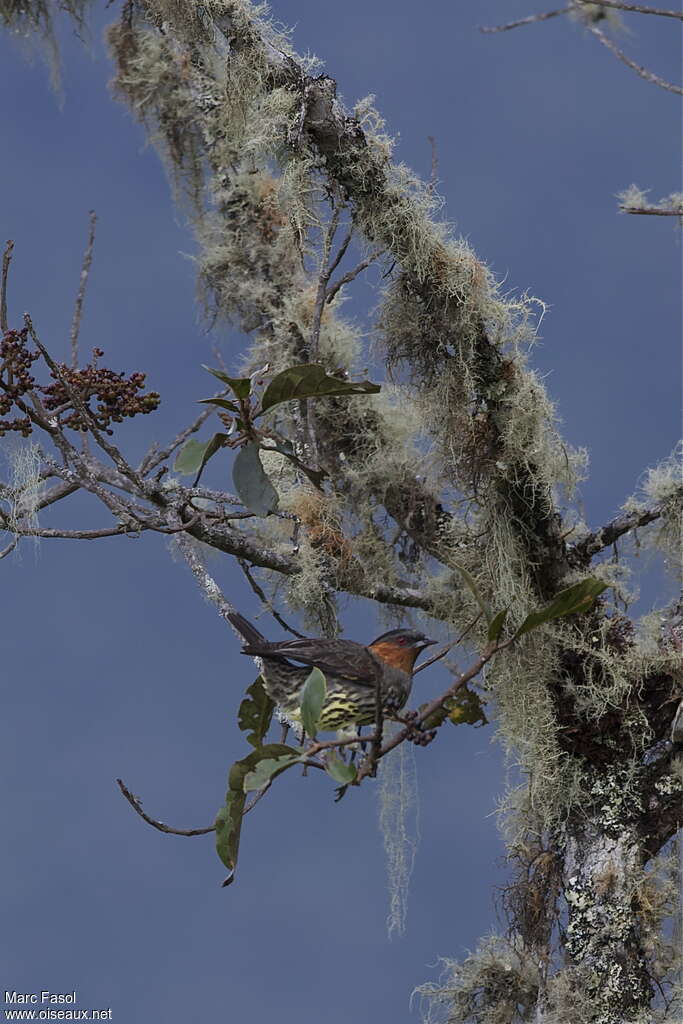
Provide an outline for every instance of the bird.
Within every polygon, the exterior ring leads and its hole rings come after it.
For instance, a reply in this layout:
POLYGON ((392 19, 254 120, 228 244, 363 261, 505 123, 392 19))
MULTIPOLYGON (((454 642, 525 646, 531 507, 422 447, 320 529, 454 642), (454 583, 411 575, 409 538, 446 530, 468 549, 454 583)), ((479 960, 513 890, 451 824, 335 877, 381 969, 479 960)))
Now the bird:
POLYGON ((415 661, 423 649, 437 642, 426 637, 422 632, 408 628, 399 628, 383 633, 367 646, 347 639, 307 638, 269 642, 241 613, 233 612, 226 616, 245 641, 241 652, 257 659, 266 693, 278 706, 283 719, 293 724, 300 724, 300 703, 304 684, 313 667, 319 668, 326 678, 326 696, 319 720, 319 730, 329 731, 370 724, 376 720, 377 686, 379 682, 383 708, 387 710, 399 710, 405 705, 411 691, 415 661))

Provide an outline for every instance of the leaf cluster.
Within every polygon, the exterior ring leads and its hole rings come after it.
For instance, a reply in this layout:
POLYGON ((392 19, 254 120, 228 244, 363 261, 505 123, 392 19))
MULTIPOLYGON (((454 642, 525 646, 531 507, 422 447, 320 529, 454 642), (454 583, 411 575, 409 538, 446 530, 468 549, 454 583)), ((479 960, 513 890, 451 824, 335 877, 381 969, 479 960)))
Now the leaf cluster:
POLYGON ((204 367, 232 391, 233 398, 217 397, 201 401, 215 408, 227 431, 214 434, 206 443, 190 439, 179 453, 174 466, 175 471, 183 475, 195 475, 195 486, 207 462, 223 447, 237 448, 232 473, 234 488, 245 507, 256 516, 264 517, 277 511, 279 502, 278 494, 263 467, 259 451, 277 451, 296 466, 319 489, 326 471, 307 466, 298 457, 290 440, 281 436, 273 427, 257 425, 257 420, 284 403, 329 397, 344 397, 379 393, 380 386, 369 381, 348 381, 341 372, 339 376, 330 375, 318 364, 306 363, 292 366, 275 375, 261 393, 259 389, 268 366, 249 377, 232 377, 220 370, 204 367))

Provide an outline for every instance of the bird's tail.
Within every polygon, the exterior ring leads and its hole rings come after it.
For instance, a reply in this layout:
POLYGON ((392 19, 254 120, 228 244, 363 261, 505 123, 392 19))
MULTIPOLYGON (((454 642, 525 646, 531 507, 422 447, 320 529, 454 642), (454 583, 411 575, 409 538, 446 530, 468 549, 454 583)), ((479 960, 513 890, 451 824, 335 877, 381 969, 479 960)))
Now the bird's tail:
POLYGON ((261 633, 245 618, 239 613, 235 612, 231 612, 226 616, 230 622, 246 641, 250 645, 263 643, 265 639, 261 633))

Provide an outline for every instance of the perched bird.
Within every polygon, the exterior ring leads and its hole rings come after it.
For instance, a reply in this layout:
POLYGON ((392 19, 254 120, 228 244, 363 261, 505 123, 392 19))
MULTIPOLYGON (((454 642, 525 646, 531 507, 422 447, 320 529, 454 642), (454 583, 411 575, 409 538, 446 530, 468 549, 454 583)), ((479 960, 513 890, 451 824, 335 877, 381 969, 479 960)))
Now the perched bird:
POLYGON ((320 729, 324 731, 375 722, 377 682, 380 686, 383 706, 398 710, 406 703, 411 690, 415 661, 422 650, 435 642, 416 630, 401 628, 384 633, 367 646, 345 639, 313 638, 268 642, 257 629, 239 613, 229 613, 228 619, 246 641, 241 653, 257 658, 266 691, 279 707, 284 718, 298 722, 300 718, 300 703, 303 686, 313 667, 318 667, 326 677, 327 692, 319 723, 320 729))

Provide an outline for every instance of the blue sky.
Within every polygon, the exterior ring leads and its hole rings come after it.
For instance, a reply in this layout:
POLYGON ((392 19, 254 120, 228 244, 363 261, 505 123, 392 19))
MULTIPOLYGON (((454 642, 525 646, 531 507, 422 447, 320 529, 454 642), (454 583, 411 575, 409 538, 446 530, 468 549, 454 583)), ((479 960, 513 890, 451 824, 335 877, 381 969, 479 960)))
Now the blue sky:
MULTIPOLYGON (((227 766, 244 748, 233 722, 237 702, 254 671, 162 537, 84 542, 47 541, 3 562, 3 718, 0 728, 4 789, 2 989, 78 991, 78 1008, 110 1007, 118 1024, 279 1020, 291 1024, 313 1014, 339 1024, 359 1017, 381 1022, 416 1019, 407 1006, 412 986, 436 977, 439 955, 460 956, 495 924, 491 886, 501 882, 501 845, 492 815, 506 779, 493 728, 452 730, 426 751, 418 750, 422 843, 414 873, 406 936, 387 942, 384 858, 371 785, 334 806, 327 779, 285 777, 246 821, 238 882, 224 891, 211 838, 177 839, 149 830, 121 799, 113 780, 121 775, 157 817, 188 828, 209 823, 222 800, 227 766)), ((669 219, 619 217, 614 193, 635 181, 658 197, 681 187, 679 100, 639 80, 579 28, 562 19, 495 36, 480 36, 477 27, 544 9, 538 2, 499 0, 411 3, 401 0, 345 0, 342 17, 334 4, 284 0, 273 5, 276 19, 295 27, 295 46, 318 53, 349 103, 371 92, 399 140, 398 155, 422 174, 430 173, 429 134, 437 138, 440 180, 449 218, 511 289, 532 291, 550 305, 535 360, 560 408, 568 441, 591 449, 591 475, 581 491, 588 522, 599 526, 633 490, 643 469, 669 453, 680 431, 680 235, 669 219)), ((175 208, 158 158, 106 85, 112 74, 100 38, 114 11, 97 8, 89 52, 62 26, 64 101, 60 109, 44 65, 3 35, 0 67, 3 143, 0 237, 16 240, 9 309, 16 322, 27 309, 54 356, 64 357, 90 208, 99 214, 96 254, 83 324, 82 347, 102 346, 109 362, 128 371, 143 369, 164 400, 158 414, 125 426, 120 443, 134 458, 152 438, 171 437, 192 415, 208 384, 200 366, 212 353, 194 303, 193 241, 175 208)), ((677 24, 641 17, 620 40, 636 59, 675 81, 681 64, 677 24)), ((216 557, 211 567, 232 599, 251 612, 254 600, 230 562, 216 557)), ((54 510, 53 523, 95 525, 104 517, 83 500, 54 510)), ((374 633, 366 609, 348 607, 347 635, 369 640, 374 633)), ((418 700, 442 688, 447 675, 438 668, 419 676, 418 700)), ((230 358, 242 340, 227 333, 219 338, 230 358)), ((643 607, 656 601, 657 576, 650 577, 643 607)), ((373 302, 369 287, 360 284, 358 309, 373 302)))

